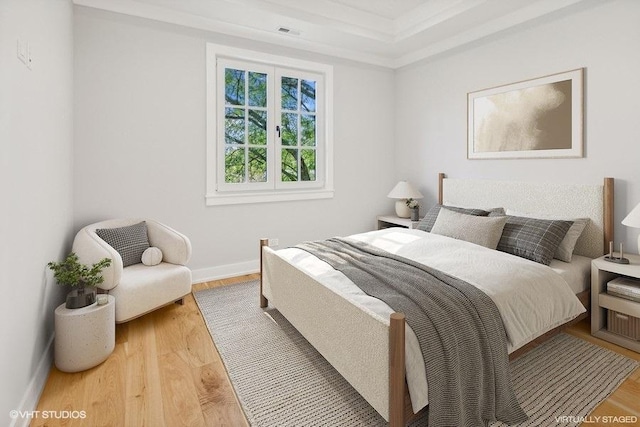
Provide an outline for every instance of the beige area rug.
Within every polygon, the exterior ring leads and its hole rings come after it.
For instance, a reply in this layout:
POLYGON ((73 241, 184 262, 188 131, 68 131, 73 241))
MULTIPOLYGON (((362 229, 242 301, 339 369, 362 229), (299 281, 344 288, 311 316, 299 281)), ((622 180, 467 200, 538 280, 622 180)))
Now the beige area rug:
MULTIPOLYGON (((265 311, 258 307, 258 281, 254 281, 199 291, 194 294, 247 418, 252 426, 296 426, 386 426, 386 422, 296 330, 277 310, 271 308, 265 311)), ((512 377, 519 401, 530 418, 519 426, 575 426, 613 392, 639 365, 636 361, 566 334, 560 334, 543 345, 511 363, 512 377)), ((412 424, 426 426, 426 416, 412 424)))

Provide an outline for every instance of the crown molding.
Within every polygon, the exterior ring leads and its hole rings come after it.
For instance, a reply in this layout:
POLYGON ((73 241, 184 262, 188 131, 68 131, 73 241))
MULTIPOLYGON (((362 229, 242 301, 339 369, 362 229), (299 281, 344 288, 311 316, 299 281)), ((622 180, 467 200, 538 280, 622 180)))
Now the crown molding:
POLYGON ((496 6, 485 0, 431 0, 393 19, 384 17, 329 0, 315 0, 305 4, 304 10, 299 8, 299 0, 245 0, 233 3, 223 0, 184 0, 178 3, 167 0, 72 0, 75 5, 98 9, 211 32, 272 44, 394 69, 409 65, 527 22, 585 0, 541 0, 529 2, 512 11, 474 25, 462 25, 469 15, 479 8, 496 6), (452 25, 457 23, 461 28, 446 37, 435 37, 432 30, 442 23, 452 25), (292 29, 294 34, 284 34, 278 31, 279 26, 292 29))

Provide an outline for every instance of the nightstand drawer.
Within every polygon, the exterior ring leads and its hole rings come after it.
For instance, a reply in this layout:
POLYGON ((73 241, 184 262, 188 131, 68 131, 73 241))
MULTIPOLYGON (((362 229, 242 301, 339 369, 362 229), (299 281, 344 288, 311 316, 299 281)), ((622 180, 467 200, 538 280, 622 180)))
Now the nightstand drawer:
POLYGON ((630 338, 637 341, 640 341, 640 318, 617 312, 613 310, 608 310, 607 319, 607 331, 630 338))
POLYGON ((640 303, 608 294, 604 293, 599 294, 598 302, 600 307, 604 308, 624 314, 628 314, 637 317, 640 313, 639 309, 640 307, 640 303))

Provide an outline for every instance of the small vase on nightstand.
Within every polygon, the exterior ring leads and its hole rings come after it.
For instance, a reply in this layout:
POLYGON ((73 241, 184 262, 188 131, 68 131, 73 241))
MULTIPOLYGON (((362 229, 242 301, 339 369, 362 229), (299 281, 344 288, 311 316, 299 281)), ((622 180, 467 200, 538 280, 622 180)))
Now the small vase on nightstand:
POLYGON ((411 220, 414 221, 418 221, 419 219, 419 207, 415 207, 417 208, 411 208, 411 220))

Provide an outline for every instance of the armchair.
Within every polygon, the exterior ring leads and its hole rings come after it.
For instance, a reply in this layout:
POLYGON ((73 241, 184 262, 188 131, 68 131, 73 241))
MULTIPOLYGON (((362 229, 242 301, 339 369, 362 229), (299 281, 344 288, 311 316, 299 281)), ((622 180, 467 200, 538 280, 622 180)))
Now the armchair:
POLYGON ((97 286, 115 297, 115 317, 116 323, 126 322, 168 304, 175 302, 182 303, 183 297, 191 292, 191 270, 185 266, 191 255, 191 244, 188 238, 180 233, 154 220, 140 219, 113 219, 89 225, 81 229, 75 237, 72 249, 78 256, 81 263, 92 264, 106 257, 112 259, 112 264, 103 271, 104 282, 97 286), (122 255, 96 234, 97 229, 119 228, 136 224, 142 221, 146 222, 148 239, 150 246, 158 247, 162 252, 163 258, 160 264, 149 266, 140 263, 123 267, 122 255))

